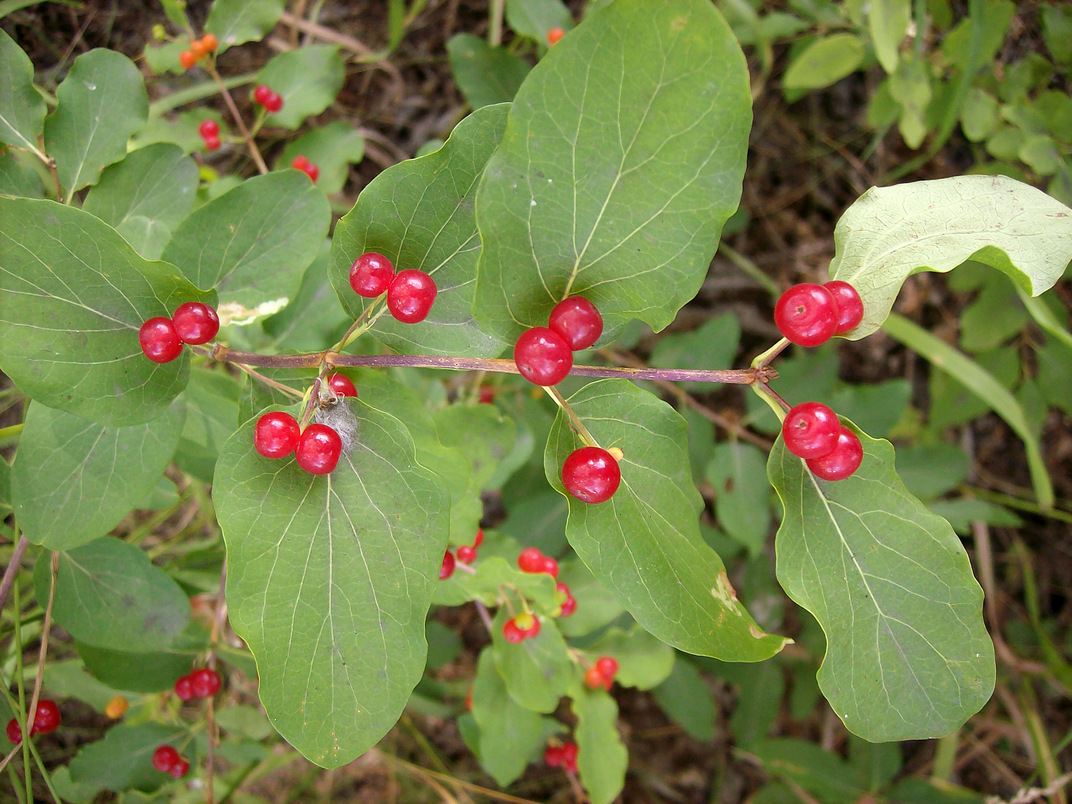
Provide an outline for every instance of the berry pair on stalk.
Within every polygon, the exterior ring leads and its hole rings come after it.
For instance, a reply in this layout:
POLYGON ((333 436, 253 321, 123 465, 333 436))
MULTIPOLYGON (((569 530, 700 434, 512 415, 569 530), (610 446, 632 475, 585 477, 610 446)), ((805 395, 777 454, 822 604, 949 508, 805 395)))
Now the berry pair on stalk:
POLYGON ((342 446, 341 438, 334 429, 324 424, 311 423, 302 431, 297 421, 291 414, 281 411, 274 411, 262 415, 255 426, 254 447, 262 457, 273 459, 285 458, 294 452, 297 465, 310 474, 319 475, 329 474, 335 469, 341 456, 342 446))
POLYGON ((547 327, 534 327, 527 330, 517 339, 514 351, 514 360, 519 372, 524 378, 537 385, 546 386, 555 385, 568 375, 573 365, 573 352, 588 348, 597 341, 603 330, 603 320, 595 305, 584 297, 570 297, 558 303, 552 310, 547 327))
POLYGON ((199 61, 217 49, 219 43, 216 36, 209 33, 196 40, 192 41, 189 49, 181 52, 179 58, 180 63, 185 70, 189 70, 199 61))
POLYGON ((794 406, 788 413, 782 423, 783 440, 790 453, 805 460, 809 470, 819 478, 830 481, 842 480, 852 475, 860 466, 864 452, 859 438, 848 428, 842 424, 832 409, 818 402, 806 402, 794 406))
POLYGON ((159 771, 167 774, 176 779, 182 778, 189 770, 190 765, 189 761, 182 757, 174 747, 165 744, 158 747, 153 752, 151 761, 154 768, 159 771))
POLYGON ((219 124, 212 118, 202 121, 198 128, 199 134, 204 142, 205 149, 209 151, 214 151, 219 149, 221 142, 219 135, 220 131, 219 124))
POLYGON ((319 176, 319 168, 317 164, 312 162, 304 155, 298 155, 292 161, 291 166, 295 169, 303 172, 315 183, 319 176))
POLYGON ((349 275, 350 284, 355 293, 364 298, 376 298, 385 293, 387 307, 392 316, 403 323, 418 323, 426 318, 430 311, 437 295, 437 285, 431 275, 416 269, 405 269, 396 274, 394 266, 388 258, 376 252, 361 254, 353 263, 349 275))
POLYGON ((219 331, 220 323, 216 311, 211 307, 199 302, 186 302, 178 307, 171 318, 161 317, 154 317, 144 322, 139 331, 139 340, 143 353, 152 361, 158 363, 166 363, 178 358, 182 351, 183 344, 199 345, 211 341, 219 331))
POLYGON ((175 681, 174 690, 178 698, 184 702, 200 698, 211 698, 221 689, 221 678, 215 670, 206 667, 197 669, 175 681))
MULTIPOLYGON (((33 718, 30 721, 30 737, 40 734, 47 734, 56 730, 61 722, 61 716, 57 705, 51 700, 42 699, 38 701, 33 718)), ((20 745, 23 736, 21 729, 16 719, 12 717, 6 725, 6 734, 9 740, 15 745, 20 745)))
POLYGON ((572 741, 568 741, 559 745, 549 743, 544 752, 544 761, 549 767, 556 768, 560 767, 571 773, 577 773, 578 745, 572 741))
POLYGON ((278 113, 283 107, 284 103, 283 98, 266 85, 262 84, 256 87, 252 96, 255 103, 261 106, 269 113, 278 113))
POLYGON ((612 657, 602 656, 585 672, 584 681, 586 687, 593 690, 603 688, 609 691, 611 687, 619 669, 619 662, 612 657))
POLYGON ((785 291, 776 303, 774 315, 775 323, 784 337, 791 342, 800 346, 813 347, 826 342, 833 336, 843 334, 855 328, 861 323, 863 316, 862 300, 855 288, 845 282, 835 280, 824 284, 804 283, 796 285, 785 291))
POLYGON ((445 551, 439 574, 439 580, 449 579, 453 574, 457 563, 470 564, 477 558, 477 550, 483 542, 484 538, 483 529, 479 527, 472 545, 461 545, 456 549, 457 556, 448 549, 445 551))
POLYGON ((535 574, 546 573, 557 579, 559 569, 557 561, 552 557, 544 555, 537 547, 526 547, 520 554, 517 562, 519 567, 523 572, 535 574))
POLYGON ((507 621, 503 627, 503 635, 507 642, 516 644, 535 637, 540 633, 541 627, 539 619, 529 611, 523 611, 507 621))

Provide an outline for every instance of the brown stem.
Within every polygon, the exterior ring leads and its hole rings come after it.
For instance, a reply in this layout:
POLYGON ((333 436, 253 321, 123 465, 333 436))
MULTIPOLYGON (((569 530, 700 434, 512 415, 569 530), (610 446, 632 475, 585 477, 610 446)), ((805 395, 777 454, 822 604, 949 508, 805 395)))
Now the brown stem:
POLYGON ((269 170, 233 99, 214 64, 206 68, 216 83, 238 127, 256 165, 261 174, 267 174, 269 170))
POLYGON ((20 535, 14 549, 12 557, 4 572, 3 578, 0 582, 0 609, 2 609, 7 597, 14 582, 23 557, 28 547, 28 541, 24 535, 20 535))

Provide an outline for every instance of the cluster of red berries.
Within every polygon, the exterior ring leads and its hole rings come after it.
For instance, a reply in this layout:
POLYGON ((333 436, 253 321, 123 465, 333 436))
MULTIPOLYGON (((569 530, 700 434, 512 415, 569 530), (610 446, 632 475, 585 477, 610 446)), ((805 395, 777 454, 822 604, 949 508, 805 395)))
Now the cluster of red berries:
POLYGON ((842 424, 832 409, 818 402, 805 402, 792 407, 782 422, 782 434, 786 448, 794 455, 804 459, 811 472, 821 479, 832 481, 842 480, 852 475, 860 466, 864 452, 859 438, 847 427, 842 424))
POLYGON ((181 52, 179 58, 180 63, 185 70, 189 70, 199 61, 217 49, 219 43, 217 37, 212 34, 206 34, 199 39, 192 41, 189 49, 181 52))
POLYGON ((535 637, 540 633, 541 627, 539 619, 529 611, 523 611, 506 622, 503 627, 503 635, 507 642, 516 644, 535 637))
POLYGON ((314 475, 330 474, 336 467, 341 456, 342 446, 341 438, 335 430, 328 425, 317 423, 309 424, 303 431, 293 416, 280 410, 261 415, 255 427, 254 446, 258 453, 264 457, 272 459, 284 458, 294 453, 296 462, 300 468, 314 475))
POLYGON ((560 302, 552 309, 547 327, 534 327, 527 330, 518 338, 514 350, 514 360, 519 372, 523 377, 536 385, 545 386, 555 385, 568 375, 573 365, 573 352, 585 349, 593 345, 602 334, 603 320, 595 305, 584 297, 571 297, 560 302))
MULTIPOLYGON (((47 734, 56 730, 61 722, 61 715, 55 702, 43 699, 38 701, 30 727, 30 737, 42 734, 47 734)), ((19 745, 22 740, 22 731, 16 719, 12 717, 6 725, 6 734, 9 740, 15 745, 19 745)))
POLYGON ((612 497, 620 486, 621 474, 618 457, 616 451, 609 451, 598 447, 586 446, 576 450, 569 455, 563 465, 561 476, 565 488, 573 497, 590 504, 596 504, 604 502, 612 497))
POLYGON ((556 583, 556 598, 561 599, 559 616, 564 617, 569 617, 576 611, 577 605, 577 601, 566 583, 560 581, 556 583))
POLYGON ((559 745, 549 743, 544 752, 544 761, 549 767, 556 768, 560 767, 568 772, 577 773, 577 767, 578 745, 572 741, 568 741, 559 745))
POLYGON ((317 164, 312 162, 304 155, 298 155, 292 161, 291 166, 295 169, 303 172, 315 183, 319 176, 319 168, 317 164))
POLYGON ((445 551, 439 574, 439 580, 449 579, 453 574, 457 562, 470 565, 477 557, 477 550, 482 544, 484 540, 483 528, 478 528, 472 545, 463 545, 458 547, 456 551, 457 557, 449 549, 445 551))
POLYGON ((174 747, 165 744, 158 747, 153 752, 151 761, 154 769, 178 779, 186 775, 190 767, 189 761, 182 757, 174 747))
POLYGON ((196 699, 213 697, 221 688, 221 678, 215 670, 207 667, 195 670, 190 673, 179 678, 174 685, 174 691, 177 697, 184 702, 196 699))
POLYGON ((523 572, 535 574, 545 573, 557 579, 559 568, 557 561, 552 557, 544 555, 537 547, 526 547, 519 555, 517 562, 518 566, 523 572))
POLYGON ((210 118, 201 122, 198 129, 199 134, 203 140, 205 149, 209 151, 213 151, 218 150, 221 145, 219 124, 214 120, 210 118))
POLYGON ((278 113, 283 108, 284 102, 282 97, 266 85, 262 84, 255 88, 252 96, 255 103, 261 106, 269 113, 278 113))
POLYGON ((595 690, 601 687, 609 691, 611 687, 619 669, 619 662, 612 657, 602 656, 585 672, 584 683, 590 689, 595 690))
POLYGON ((561 28, 556 27, 548 30, 546 36, 549 46, 554 46, 565 35, 565 31, 561 28))
POLYGON ((167 363, 181 355, 183 344, 200 345, 208 342, 214 338, 219 331, 220 323, 216 311, 211 307, 199 302, 186 302, 178 307, 171 318, 155 317, 146 321, 139 330, 139 341, 143 352, 151 360, 157 363, 167 363))
POLYGON ((395 268, 388 258, 376 252, 361 254, 353 263, 349 275, 350 284, 355 293, 364 298, 376 298, 385 293, 387 307, 392 316, 403 323, 417 323, 424 320, 429 313, 437 295, 437 285, 431 275, 416 269, 408 269, 395 273, 395 268))
POLYGON ((862 301, 856 289, 847 283, 835 280, 824 284, 804 283, 793 286, 784 292, 776 303, 774 317, 776 325, 785 338, 795 344, 807 347, 814 347, 826 342, 833 336, 846 333, 855 328, 861 323, 864 311, 862 301))

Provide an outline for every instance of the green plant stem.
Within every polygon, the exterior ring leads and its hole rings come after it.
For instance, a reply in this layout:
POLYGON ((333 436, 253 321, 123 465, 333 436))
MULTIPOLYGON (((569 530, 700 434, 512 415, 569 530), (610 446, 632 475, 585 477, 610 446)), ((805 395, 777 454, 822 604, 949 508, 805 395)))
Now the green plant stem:
POLYGON ((993 490, 974 486, 965 486, 961 490, 985 501, 991 502, 1021 511, 1046 517, 1068 523, 1072 523, 1072 514, 1061 509, 1055 508, 1044 509, 1035 502, 993 490))
POLYGON ((8 426, 9 427, 0 428, 0 441, 1 441, 18 436, 22 432, 24 425, 22 422, 17 424, 8 426))
POLYGON ((960 738, 959 730, 938 740, 930 778, 944 782, 951 782, 953 774, 956 756, 960 738))
POLYGON ((763 368, 766 366, 790 344, 789 339, 783 338, 771 347, 755 357, 751 363, 751 367, 755 370, 763 368))
POLYGON ((381 297, 364 309, 360 316, 356 319, 332 351, 340 352, 362 334, 369 329, 385 308, 380 303, 381 297))
POLYGON ((768 405, 774 413, 780 422, 784 420, 786 412, 789 408, 788 404, 775 392, 769 386, 764 383, 756 383, 751 386, 754 393, 768 405))
MULTIPOLYGON (((214 81, 201 83, 168 95, 155 101, 150 104, 149 117, 159 116, 178 107, 193 103, 215 94, 219 91, 219 84, 214 81)), ((234 76, 222 80, 222 85, 229 90, 254 82, 256 78, 256 73, 246 73, 234 76)))
MULTIPOLYGON (((2 609, 4 604, 11 589, 15 582, 20 565, 29 543, 25 536, 20 534, 18 538, 10 561, 5 569, 3 577, 0 581, 0 609, 2 609)), ((16 607, 16 617, 18 613, 18 609, 16 607)))
POLYGON ((595 438, 591 434, 572 408, 558 390, 553 386, 545 386, 544 390, 567 416, 569 418, 574 430, 579 434, 582 440, 587 446, 600 447, 595 438))
POLYGON ((489 21, 488 40, 490 45, 494 47, 501 45, 502 35, 504 4, 504 0, 491 0, 489 15, 489 21))
POLYGON ((774 296, 780 295, 780 289, 777 283, 753 262, 722 241, 717 249, 732 263, 774 296))

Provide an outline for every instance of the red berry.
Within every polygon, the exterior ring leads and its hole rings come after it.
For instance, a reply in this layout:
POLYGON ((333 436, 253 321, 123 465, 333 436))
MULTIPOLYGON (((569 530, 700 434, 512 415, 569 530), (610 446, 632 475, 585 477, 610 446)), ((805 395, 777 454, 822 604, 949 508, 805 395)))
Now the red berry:
POLYGON ((168 771, 169 775, 176 779, 184 777, 189 770, 190 764, 186 759, 180 757, 171 767, 168 771))
POLYGON ((177 333, 171 319, 163 317, 154 317, 145 322, 139 330, 139 341, 143 352, 151 360, 157 363, 165 363, 176 359, 182 352, 183 347, 182 342, 177 333))
POLYGON ((217 137, 219 133, 219 124, 213 119, 205 119, 199 126, 199 133, 202 138, 207 140, 212 137, 217 137))
POLYGON ((319 168, 317 164, 310 162, 307 166, 304 171, 309 177, 311 181, 315 183, 319 176, 319 168))
POLYGON ((595 667, 609 684, 616 676, 619 669, 619 664, 617 660, 612 657, 606 656, 602 656, 596 662, 595 667))
POLYGON ((366 298, 375 298, 387 291, 395 275, 394 267, 389 259, 378 253, 370 252, 361 255, 353 263, 350 270, 349 278, 350 284, 355 293, 366 298))
POLYGON ((292 160, 291 167, 297 170, 304 172, 309 165, 310 164, 308 158, 303 155, 298 155, 292 160))
POLYGON ((479 548, 483 544, 484 540, 484 534, 483 529, 478 527, 472 546, 475 548, 479 548))
POLYGON ((576 498, 590 504, 601 503, 611 498, 619 487, 621 476, 618 463, 611 454, 602 448, 586 446, 575 451, 568 456, 562 468, 562 481, 567 491, 576 498))
POLYGON ((220 137, 208 137, 210 138, 205 139, 204 144, 205 149, 209 151, 214 151, 219 149, 221 145, 220 137))
POLYGON ((196 670, 190 675, 191 681, 191 687, 196 697, 205 698, 214 696, 221 689, 221 679, 218 673, 214 670, 210 668, 201 668, 196 670))
POLYGON ((479 390, 479 404, 491 404, 494 402, 495 394, 495 389, 489 386, 481 386, 479 390))
POLYGON ((503 636, 508 643, 517 644, 523 641, 526 637, 525 633, 520 630, 513 619, 509 619, 503 626, 503 636))
POLYGON ((558 562, 553 557, 545 556, 541 562, 540 572, 548 574, 553 578, 557 578, 559 570, 558 562))
POLYGON ((315 475, 323 475, 332 472, 337 466, 341 453, 342 446, 340 437, 336 431, 326 424, 309 424, 301 435, 295 451, 296 462, 303 470, 315 475))
POLYGON ((458 561, 465 564, 471 564, 477 557, 477 552, 476 547, 464 545, 458 547, 456 551, 458 561))
POLYGON ((514 352, 514 360, 519 372, 524 378, 537 385, 548 386, 558 383, 568 375, 573 365, 572 351, 566 340, 553 330, 542 327, 534 327, 523 333, 516 342, 514 352))
POLYGON ((838 308, 833 296, 824 286, 812 283, 802 283, 789 288, 778 300, 775 307, 774 320, 782 335, 791 342, 801 346, 812 347, 826 342, 834 333, 838 319, 838 308))
POLYGON ((563 745, 563 766, 566 771, 577 773, 577 767, 578 747, 576 743, 572 742, 568 742, 563 745))
POLYGON ((586 687, 593 690, 601 688, 605 688, 606 681, 604 675, 594 666, 587 669, 584 676, 584 683, 586 687))
POLYGON ((455 557, 449 550, 445 551, 445 552, 439 573, 439 580, 445 580, 451 577, 455 569, 456 564, 455 557))
POLYGON ((782 424, 782 433, 786 448, 795 456, 806 459, 817 458, 830 453, 837 444, 842 424, 832 409, 820 403, 814 402, 806 402, 794 406, 788 413, 782 424))
POLYGON ((551 28, 547 33, 547 40, 550 46, 553 46, 564 36, 565 32, 562 28, 551 28))
POLYGON ((186 70, 188 70, 196 64, 197 60, 197 56, 192 51, 186 50, 180 53, 179 60, 182 67, 186 70))
POLYGON ((474 688, 470 687, 466 695, 464 703, 466 711, 472 711, 472 701, 473 689, 474 688))
POLYGON ((182 701, 190 701, 197 697, 193 689, 192 682, 192 675, 188 674, 181 677, 175 682, 174 690, 178 698, 182 701))
POLYGON ((862 322, 864 311, 861 297, 854 287, 848 283, 838 280, 833 280, 823 285, 831 294, 835 300, 838 310, 838 318, 834 335, 842 334, 854 329, 862 322))
POLYGON ((211 307, 199 302, 188 302, 179 306, 173 315, 172 320, 176 333, 184 343, 197 345, 206 343, 214 338, 219 331, 220 323, 216 311, 211 307))
POLYGON ((263 104, 265 109, 270 113, 278 113, 283 108, 284 102, 282 97, 275 92, 271 92, 263 104))
POLYGON ((155 749, 152 755, 152 765, 157 770, 164 773, 168 773, 181 759, 180 755, 176 749, 169 745, 161 745, 155 749))
POLYGON ((543 563, 544 557, 542 553, 538 548, 532 547, 528 547, 521 552, 518 559, 518 567, 523 571, 529 573, 539 573, 543 571, 543 563))
POLYGON ((436 283, 431 276, 424 272, 414 269, 407 269, 398 273, 391 282, 387 290, 387 306, 392 316, 404 323, 418 323, 427 317, 437 295, 436 283))
POLYGON ((325 378, 329 387, 338 396, 358 397, 358 393, 356 388, 353 383, 346 375, 339 373, 331 373, 325 378))
POLYGON ((570 594, 562 604, 561 603, 559 616, 564 617, 569 617, 576 611, 577 605, 576 599, 570 594))
POLYGON ((560 335, 574 351, 585 349, 593 345, 602 334, 603 320, 595 305, 584 297, 572 297, 559 302, 553 309, 550 315, 548 327, 560 335))
POLYGON ((39 700, 35 712, 32 725, 30 729, 31 737, 38 734, 46 734, 50 733, 59 727, 61 720, 61 716, 57 705, 52 700, 39 700))
POLYGON ((219 43, 217 37, 213 34, 207 33, 202 36, 201 41, 205 49, 206 53, 211 53, 217 49, 219 43))
POLYGON ((807 460, 807 465, 813 474, 822 479, 830 481, 837 481, 850 477, 859 467, 863 458, 863 449, 859 438, 847 427, 842 424, 836 446, 830 453, 817 458, 807 460))
POLYGON ((297 421, 291 414, 280 411, 275 411, 264 414, 259 418, 255 428, 254 446, 258 453, 264 457, 274 459, 286 457, 295 450, 300 440, 301 432, 297 421))
POLYGON ((564 759, 563 746, 554 746, 549 744, 546 748, 544 754, 544 762, 550 767, 556 768, 562 766, 564 759))
POLYGON ((272 95, 272 90, 266 85, 261 84, 256 87, 253 93, 253 98, 255 102, 263 106, 265 106, 267 102, 272 95))
POLYGON ((513 619, 517 628, 522 634, 525 639, 535 638, 541 630, 541 623, 531 612, 522 612, 513 619))
POLYGON ((22 735, 21 730, 16 719, 12 718, 8 722, 6 726, 6 733, 9 740, 11 742, 15 745, 19 745, 22 740, 22 735))

